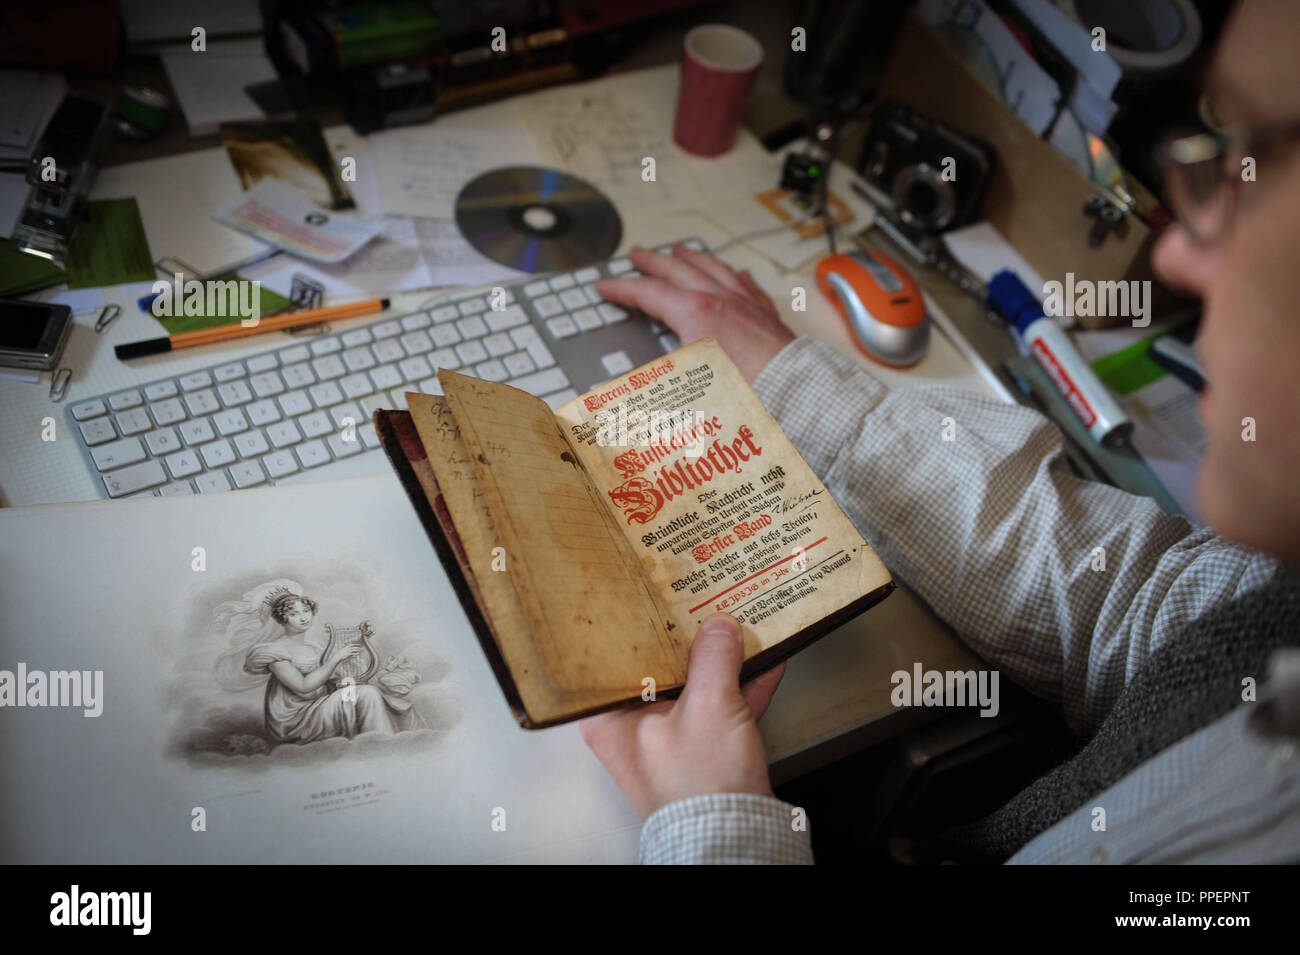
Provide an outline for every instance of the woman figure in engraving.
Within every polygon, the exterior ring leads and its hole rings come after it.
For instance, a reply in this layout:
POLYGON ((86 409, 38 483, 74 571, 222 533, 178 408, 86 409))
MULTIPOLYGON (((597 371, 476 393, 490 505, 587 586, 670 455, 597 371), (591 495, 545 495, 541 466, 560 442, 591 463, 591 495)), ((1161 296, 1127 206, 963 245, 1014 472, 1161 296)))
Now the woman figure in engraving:
POLYGON ((224 603, 217 608, 217 621, 226 621, 233 647, 217 660, 217 680, 230 691, 248 689, 266 679, 264 712, 267 736, 275 743, 307 743, 338 736, 350 738, 364 732, 391 732, 415 728, 422 723, 408 700, 387 695, 381 687, 368 683, 330 688, 328 683, 337 665, 362 651, 358 646, 342 647, 323 660, 321 646, 306 639, 319 606, 294 581, 275 580, 244 595, 244 601, 224 603))

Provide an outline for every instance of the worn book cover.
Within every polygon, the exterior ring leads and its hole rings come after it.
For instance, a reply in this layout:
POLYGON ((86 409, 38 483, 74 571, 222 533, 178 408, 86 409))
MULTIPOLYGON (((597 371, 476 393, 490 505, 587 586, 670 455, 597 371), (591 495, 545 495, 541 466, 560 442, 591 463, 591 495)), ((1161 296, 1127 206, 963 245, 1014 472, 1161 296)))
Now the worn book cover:
POLYGON ((714 340, 702 339, 606 383, 557 409, 518 388, 440 370, 443 396, 408 393, 409 412, 376 411, 380 437, 451 580, 518 721, 528 729, 552 725, 635 700, 671 697, 684 683, 691 639, 706 616, 727 610, 743 624, 746 678, 770 666, 887 596, 894 586, 890 575, 714 340))

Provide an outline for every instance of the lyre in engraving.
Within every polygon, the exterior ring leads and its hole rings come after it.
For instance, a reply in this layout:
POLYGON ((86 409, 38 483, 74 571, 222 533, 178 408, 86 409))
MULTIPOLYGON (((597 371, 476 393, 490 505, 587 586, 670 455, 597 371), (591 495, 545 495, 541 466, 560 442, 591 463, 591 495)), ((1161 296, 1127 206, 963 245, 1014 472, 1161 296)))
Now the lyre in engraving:
POLYGON ((329 639, 320 660, 325 661, 339 648, 357 646, 361 648, 360 652, 341 661, 335 668, 329 680, 331 690, 340 686, 365 684, 379 667, 379 657, 370 642, 373 631, 367 620, 354 627, 338 628, 325 624, 329 639))

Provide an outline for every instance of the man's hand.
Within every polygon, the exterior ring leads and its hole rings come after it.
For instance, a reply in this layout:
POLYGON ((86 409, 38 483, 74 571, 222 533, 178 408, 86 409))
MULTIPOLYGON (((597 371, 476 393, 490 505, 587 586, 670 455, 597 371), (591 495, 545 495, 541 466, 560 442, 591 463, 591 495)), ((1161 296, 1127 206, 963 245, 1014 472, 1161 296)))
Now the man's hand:
POLYGON ((796 337, 782 321, 777 307, 746 270, 738 273, 713 256, 678 245, 671 256, 634 246, 630 258, 643 277, 605 279, 595 284, 599 293, 611 302, 636 307, 669 326, 685 344, 703 337, 714 337, 750 384, 771 358, 796 337))
POLYGON ((740 792, 772 796, 766 757, 757 722, 767 707, 785 670, 783 663, 741 687, 738 680, 744 657, 739 624, 730 614, 718 613, 704 621, 691 648, 686 686, 676 701, 630 704, 620 710, 588 718, 579 723, 583 738, 643 818, 670 802, 699 794, 740 792))

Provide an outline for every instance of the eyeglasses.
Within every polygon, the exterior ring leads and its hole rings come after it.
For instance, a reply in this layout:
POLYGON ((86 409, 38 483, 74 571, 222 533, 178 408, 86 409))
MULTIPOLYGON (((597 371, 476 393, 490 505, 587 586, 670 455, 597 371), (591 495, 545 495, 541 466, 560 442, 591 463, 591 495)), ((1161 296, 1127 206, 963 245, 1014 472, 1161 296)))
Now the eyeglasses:
POLYGON ((1156 154, 1165 171, 1167 196, 1174 216, 1197 244, 1213 244, 1225 235, 1234 221, 1238 204, 1238 190, 1244 182, 1254 181, 1254 167, 1261 156, 1300 139, 1300 119, 1247 127, 1234 127, 1217 132, 1175 133, 1167 138, 1156 154))

